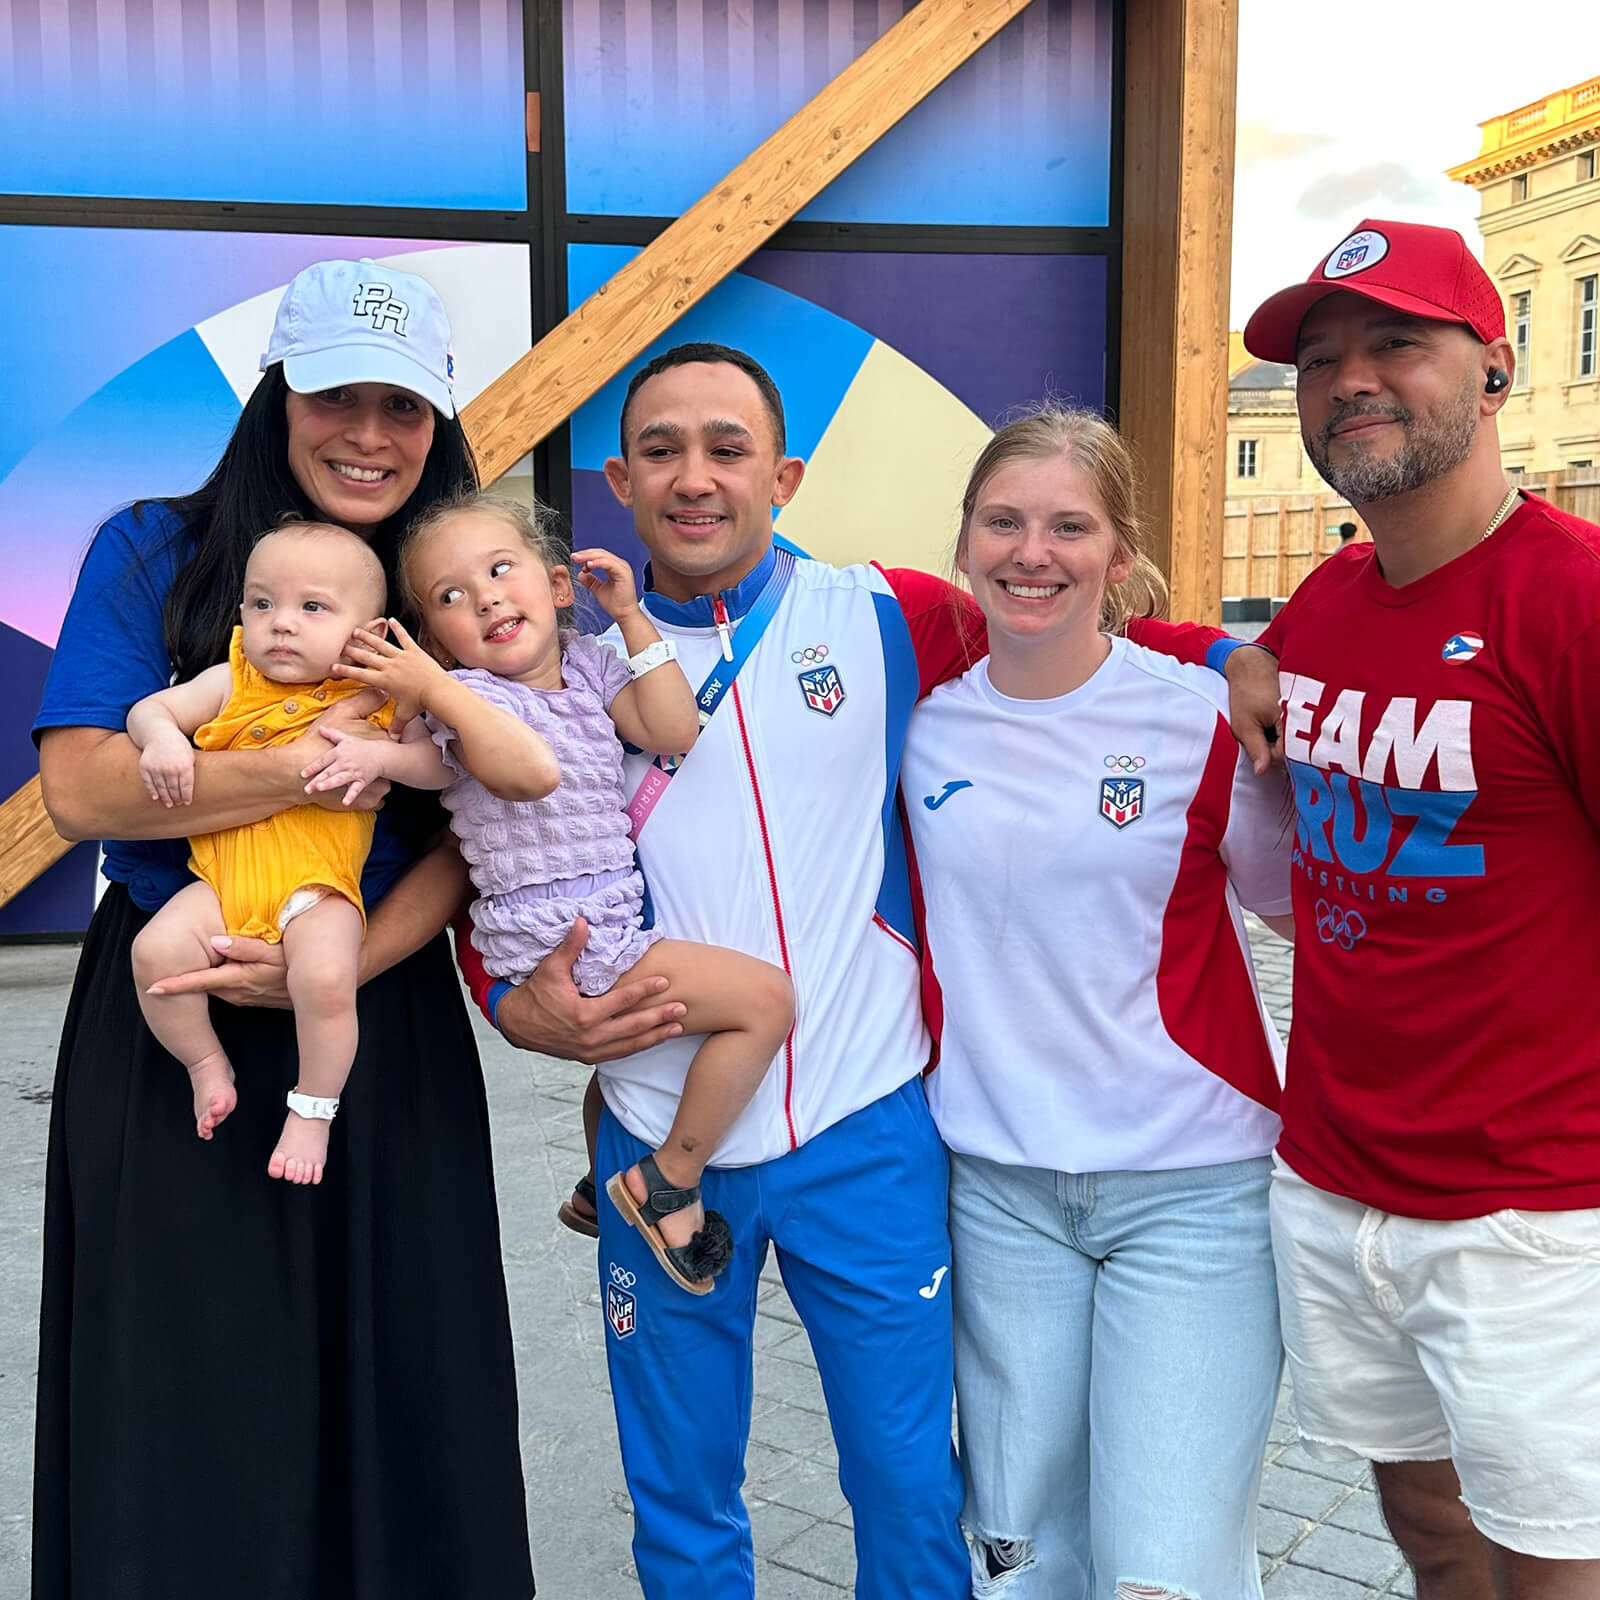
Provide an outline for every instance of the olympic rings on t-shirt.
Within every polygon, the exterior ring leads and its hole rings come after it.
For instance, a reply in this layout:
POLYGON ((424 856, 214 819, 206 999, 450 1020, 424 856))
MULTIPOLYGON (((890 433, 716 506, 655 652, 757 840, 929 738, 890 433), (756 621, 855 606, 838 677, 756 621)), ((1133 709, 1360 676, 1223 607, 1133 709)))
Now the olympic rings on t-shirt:
POLYGON ((1141 769, 1147 764, 1143 756, 1107 755, 1104 759, 1105 768, 1127 772, 1133 772, 1141 769))
POLYGON ((1317 899, 1315 906, 1315 923, 1319 939, 1324 943, 1336 943, 1345 950, 1350 950, 1367 931, 1367 925, 1361 913, 1354 909, 1347 910, 1324 899, 1317 899))
POLYGON ((816 647, 808 647, 791 652, 791 661, 795 664, 815 664, 826 660, 829 653, 828 647, 824 644, 816 647))

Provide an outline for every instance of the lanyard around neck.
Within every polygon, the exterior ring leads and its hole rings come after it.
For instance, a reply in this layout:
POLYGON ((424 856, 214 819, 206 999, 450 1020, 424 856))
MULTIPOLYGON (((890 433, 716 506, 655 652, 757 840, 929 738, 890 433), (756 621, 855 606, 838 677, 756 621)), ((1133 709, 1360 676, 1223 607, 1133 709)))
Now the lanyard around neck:
MULTIPOLYGON (((724 651, 698 690, 696 700, 702 734, 774 616, 795 570, 796 557, 789 551, 781 548, 775 550, 773 570, 731 639, 727 639, 725 613, 719 619, 718 635, 725 640, 724 651)), ((631 837, 636 841, 653 810, 687 757, 678 758, 672 767, 665 765, 670 758, 657 755, 627 808, 631 837)), ((720 611, 722 604, 719 597, 714 604, 720 611)))

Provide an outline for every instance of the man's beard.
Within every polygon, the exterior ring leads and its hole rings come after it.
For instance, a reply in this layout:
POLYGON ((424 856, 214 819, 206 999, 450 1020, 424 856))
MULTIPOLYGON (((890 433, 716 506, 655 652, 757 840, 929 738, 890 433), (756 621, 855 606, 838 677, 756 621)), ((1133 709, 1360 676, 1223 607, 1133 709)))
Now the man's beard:
POLYGON ((1472 449, 1478 425, 1476 380, 1469 379, 1454 402, 1421 419, 1403 408, 1357 403, 1339 408, 1316 438, 1305 438, 1306 450, 1318 472, 1339 494, 1352 503, 1370 503, 1414 490, 1454 470, 1466 460, 1472 449), (1403 430, 1404 442, 1394 454, 1383 458, 1370 453, 1364 444, 1345 445, 1346 459, 1337 467, 1330 461, 1331 431, 1354 417, 1369 416, 1392 418, 1403 430))

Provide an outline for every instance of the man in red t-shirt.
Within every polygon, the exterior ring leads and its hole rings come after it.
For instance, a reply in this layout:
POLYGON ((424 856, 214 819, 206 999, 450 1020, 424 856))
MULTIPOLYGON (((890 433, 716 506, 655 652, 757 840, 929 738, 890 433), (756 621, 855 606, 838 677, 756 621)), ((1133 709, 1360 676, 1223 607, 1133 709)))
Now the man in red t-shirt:
POLYGON ((1318 1456, 1371 1458, 1387 1521, 1416 1572, 1418 1600, 1512 1600, 1600 1595, 1600 719, 1600 529, 1515 490, 1501 467, 1496 420, 1515 373, 1498 293, 1458 235, 1447 230, 1369 219, 1333 249, 1307 281, 1270 297, 1248 322, 1244 341, 1257 358, 1295 363, 1303 442, 1323 477, 1357 508, 1374 542, 1344 547, 1303 583, 1259 642, 1280 659, 1282 754, 1294 779, 1296 984, 1273 1215, 1285 1338, 1305 1445, 1318 1456))

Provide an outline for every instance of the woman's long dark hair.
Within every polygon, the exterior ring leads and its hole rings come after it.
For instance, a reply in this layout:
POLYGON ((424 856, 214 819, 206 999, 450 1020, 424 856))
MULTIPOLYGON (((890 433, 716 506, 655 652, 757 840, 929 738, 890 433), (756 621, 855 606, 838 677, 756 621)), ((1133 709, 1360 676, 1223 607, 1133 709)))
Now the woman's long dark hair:
MULTIPOLYGON (((232 630, 236 626, 247 558, 257 538, 289 515, 319 520, 324 515, 303 492, 291 471, 288 457, 287 386, 280 363, 268 367, 245 406, 220 461, 206 482, 191 494, 166 502, 182 527, 178 536, 188 551, 169 592, 163 618, 165 644, 180 682, 225 659, 232 630)), ((434 437, 417 487, 402 507, 376 530, 371 543, 387 573, 393 602, 399 540, 411 519, 439 499, 472 491, 479 479, 460 418, 446 418, 436 411, 434 437)))

